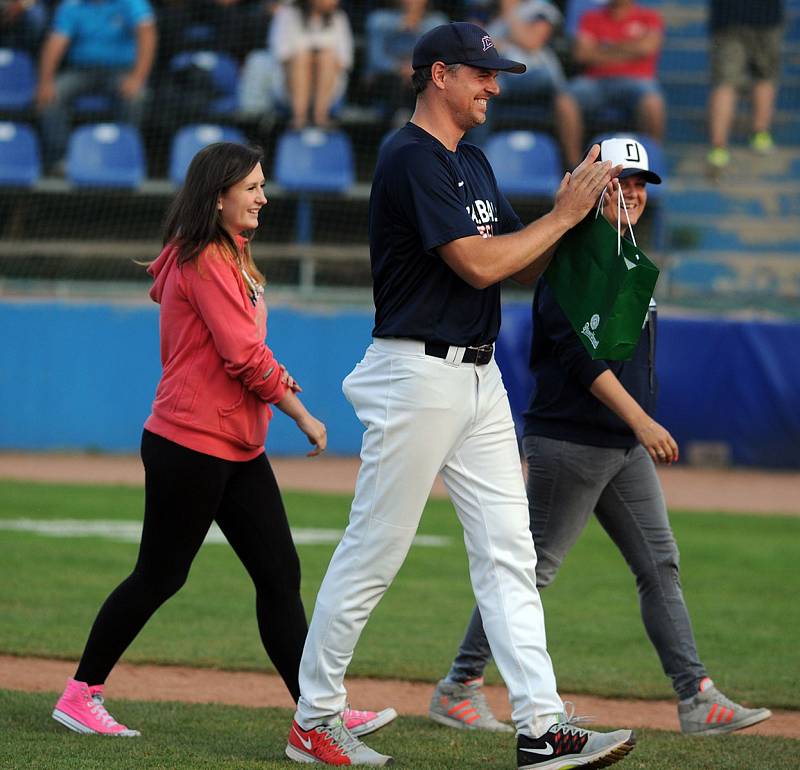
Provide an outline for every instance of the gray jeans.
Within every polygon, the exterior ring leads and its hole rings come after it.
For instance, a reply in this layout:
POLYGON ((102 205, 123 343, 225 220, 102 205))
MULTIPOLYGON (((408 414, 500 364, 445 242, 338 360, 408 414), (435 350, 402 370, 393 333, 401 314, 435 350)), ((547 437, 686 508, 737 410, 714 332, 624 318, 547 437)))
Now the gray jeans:
MULTIPOLYGON (((535 436, 524 438, 523 449, 528 465, 527 490, 531 525, 537 556, 537 585, 542 589, 552 582, 564 558, 583 530, 592 512, 618 547, 636 578, 642 618, 648 635, 679 698, 692 697, 706 672, 698 657, 691 623, 682 593, 679 576, 679 553, 670 526, 662 489, 651 458, 640 444, 629 450, 596 447, 535 436)), ((461 682, 481 676, 492 654, 476 606, 448 679, 461 682)))

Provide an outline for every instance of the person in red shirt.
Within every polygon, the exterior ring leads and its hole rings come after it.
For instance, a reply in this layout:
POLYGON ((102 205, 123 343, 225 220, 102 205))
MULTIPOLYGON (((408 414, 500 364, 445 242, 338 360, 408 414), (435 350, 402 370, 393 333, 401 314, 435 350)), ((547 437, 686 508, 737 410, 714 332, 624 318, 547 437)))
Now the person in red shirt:
POLYGON ((631 127, 658 140, 664 139, 665 107, 664 99, 656 78, 657 62, 663 41, 664 27, 662 17, 657 11, 640 7, 631 0, 610 0, 606 6, 586 12, 580 19, 574 50, 575 61, 584 68, 582 74, 571 81, 569 90, 579 105, 585 118, 607 107, 621 109, 630 115, 631 127))
MULTIPOLYGON (((198 152, 190 165, 184 185, 167 214, 163 253, 147 267, 155 280, 149 296, 160 305, 160 343, 163 372, 140 445, 145 472, 145 511, 139 555, 132 573, 109 595, 98 613, 76 672, 53 710, 53 718, 74 732, 132 737, 140 733, 116 722, 103 705, 103 685, 111 670, 154 612, 183 586, 193 560, 214 521, 218 524, 255 584, 257 620, 264 649, 296 702, 299 696, 298 671, 308 626, 300 593, 300 567, 280 493, 264 448, 272 404, 290 417, 312 445, 309 456, 317 456, 326 449, 326 426, 307 411, 297 394, 302 390, 266 344, 267 312, 263 294, 263 277, 254 263, 245 235, 257 229, 259 212, 266 203, 261 150, 233 143, 216 143, 198 152)), ((349 710, 346 715, 363 735, 373 731, 397 716, 392 708, 379 713, 349 710)))

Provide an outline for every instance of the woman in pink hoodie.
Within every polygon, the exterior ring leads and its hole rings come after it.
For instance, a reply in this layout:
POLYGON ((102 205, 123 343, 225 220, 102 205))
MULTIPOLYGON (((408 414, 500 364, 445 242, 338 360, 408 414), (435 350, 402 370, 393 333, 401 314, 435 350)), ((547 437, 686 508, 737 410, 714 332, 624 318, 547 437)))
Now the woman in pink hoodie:
MULTIPOLYGON (((213 521, 217 522, 256 586, 258 627, 265 650, 296 702, 299 696, 298 669, 308 626, 300 594, 300 566, 276 480, 264 450, 272 404, 293 419, 312 445, 310 456, 319 455, 326 447, 326 426, 307 411, 297 394, 301 389, 265 344, 267 312, 263 294, 263 278, 252 258, 245 234, 257 229, 259 211, 266 203, 260 150, 233 143, 217 143, 198 151, 166 218, 164 249, 147 270, 155 280, 150 295, 160 306, 160 344, 163 371, 150 416, 146 420, 140 449, 145 470, 145 513, 139 555, 133 572, 110 594, 98 613, 76 672, 55 707, 52 717, 75 732, 137 737, 140 733, 114 721, 103 706, 103 686, 109 672, 154 612, 184 584, 191 565, 213 521)), ((348 710, 342 715, 352 732, 363 735, 378 729, 397 715, 392 708, 379 712, 348 710)))

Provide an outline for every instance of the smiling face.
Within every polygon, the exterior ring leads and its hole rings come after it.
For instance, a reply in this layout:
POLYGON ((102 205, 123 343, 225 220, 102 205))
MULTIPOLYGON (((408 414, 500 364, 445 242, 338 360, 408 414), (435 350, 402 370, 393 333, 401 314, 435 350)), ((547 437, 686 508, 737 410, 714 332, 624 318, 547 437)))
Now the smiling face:
POLYGON ((255 230, 258 226, 258 216, 260 209, 268 202, 263 190, 265 181, 261 163, 255 165, 249 174, 237 183, 233 185, 220 195, 217 206, 225 229, 233 236, 238 235, 247 230, 255 230))
POLYGON ((636 225, 646 206, 647 196, 646 182, 642 174, 635 174, 619 180, 620 188, 622 192, 624 205, 627 212, 627 218, 625 212, 619 209, 617 192, 605 195, 603 214, 607 220, 616 228, 619 214, 619 220, 622 228, 626 228, 629 219, 632 226, 636 225))
POLYGON ((501 92, 497 82, 497 71, 481 69, 467 65, 462 65, 446 73, 446 93, 445 97, 454 122, 465 132, 470 129, 485 122, 487 117, 488 100, 501 92))

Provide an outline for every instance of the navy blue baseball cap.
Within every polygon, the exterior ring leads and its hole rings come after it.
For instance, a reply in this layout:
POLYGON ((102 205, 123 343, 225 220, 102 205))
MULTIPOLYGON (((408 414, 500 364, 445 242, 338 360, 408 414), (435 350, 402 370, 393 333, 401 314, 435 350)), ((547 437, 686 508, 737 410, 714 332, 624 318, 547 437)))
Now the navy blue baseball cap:
POLYGON ((413 49, 412 62, 413 69, 431 66, 438 61, 448 64, 464 64, 483 69, 505 71, 520 74, 526 72, 526 65, 500 56, 490 35, 479 26, 465 22, 455 22, 435 27, 420 38, 413 49))

